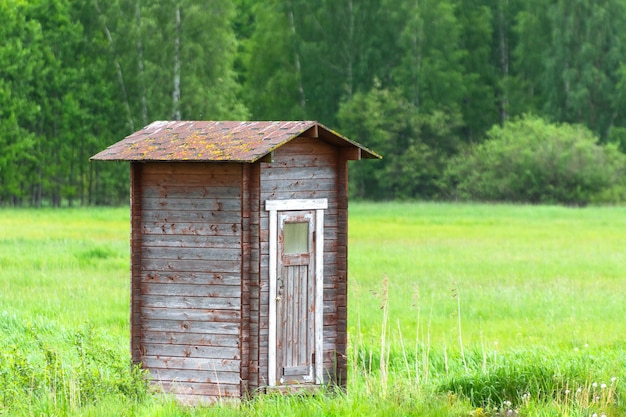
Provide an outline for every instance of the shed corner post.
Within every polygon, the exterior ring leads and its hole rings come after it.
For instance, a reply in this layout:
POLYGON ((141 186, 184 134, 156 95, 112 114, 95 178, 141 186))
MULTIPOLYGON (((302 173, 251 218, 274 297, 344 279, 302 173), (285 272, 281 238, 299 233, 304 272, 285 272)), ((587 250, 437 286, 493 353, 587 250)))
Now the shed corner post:
POLYGON ((276 386, 276 297, 277 251, 277 210, 273 208, 269 210, 269 249, 270 253, 269 266, 269 304, 268 345, 268 385, 272 387, 276 386))
POLYGON ((131 303, 130 314, 130 342, 131 356, 134 363, 139 363, 141 360, 141 328, 139 307, 141 290, 141 244, 142 203, 141 199, 142 191, 141 169, 142 165, 136 162, 130 162, 130 225, 131 229, 130 234, 131 264, 130 271, 131 275, 130 298, 131 303))
POLYGON ((241 191, 240 206, 241 214, 241 278, 240 285, 241 292, 240 329, 240 397, 243 398, 249 394, 250 386, 250 313, 251 309, 250 302, 250 278, 251 274, 250 269, 251 247, 250 243, 251 225, 251 208, 250 204, 251 184, 250 180, 251 172, 249 164, 241 164, 241 191))

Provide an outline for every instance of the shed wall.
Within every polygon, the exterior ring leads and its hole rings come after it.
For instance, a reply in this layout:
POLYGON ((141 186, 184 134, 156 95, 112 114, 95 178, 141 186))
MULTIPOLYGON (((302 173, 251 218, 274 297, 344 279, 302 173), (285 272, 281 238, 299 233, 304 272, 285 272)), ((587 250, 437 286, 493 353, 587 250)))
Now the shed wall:
POLYGON ((241 354, 242 278, 244 267, 242 260, 242 206, 243 170, 240 164, 216 163, 132 163, 132 336, 131 348, 134 361, 149 369, 154 380, 181 398, 193 401, 201 397, 239 397, 241 393, 242 358, 241 354))
POLYGON ((293 140, 275 151, 272 163, 260 163, 260 197, 261 205, 259 213, 260 233, 259 303, 255 306, 258 310, 251 309, 251 317, 257 314, 260 325, 258 327, 258 352, 254 352, 255 367, 260 370, 254 388, 266 386, 268 377, 269 269, 269 221, 268 212, 264 210, 264 201, 270 200, 328 198, 328 208, 325 212, 324 225, 324 332, 323 361, 325 381, 344 385, 346 372, 347 282, 347 164, 345 156, 340 148, 330 145, 318 139, 301 137, 293 140))
POLYGON ((244 253, 248 254, 244 260, 244 270, 242 284, 242 393, 252 393, 260 387, 259 379, 260 365, 259 360, 260 344, 259 333, 261 328, 267 329, 269 323, 260 321, 260 296, 261 292, 260 269, 260 214, 263 205, 260 199, 260 163, 250 165, 244 164, 244 181, 247 197, 244 197, 244 211, 243 224, 248 226, 244 228, 244 253))

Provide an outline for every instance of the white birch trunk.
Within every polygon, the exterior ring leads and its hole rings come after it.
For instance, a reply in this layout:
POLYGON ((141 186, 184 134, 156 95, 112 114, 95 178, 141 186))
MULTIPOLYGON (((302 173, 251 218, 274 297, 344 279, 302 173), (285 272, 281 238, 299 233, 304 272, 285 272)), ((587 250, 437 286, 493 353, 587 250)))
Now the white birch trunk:
POLYGON ((420 103, 420 96, 419 81, 421 69, 422 57, 422 45, 424 37, 423 27, 424 27, 422 20, 419 0, 415 0, 415 8, 414 12, 416 16, 416 26, 411 38, 411 42, 412 52, 414 56, 415 64, 412 74, 411 80, 412 88, 412 101, 416 108, 419 109, 420 103))
POLYGON ((180 64, 181 56, 180 58, 181 36, 181 15, 180 6, 177 2, 175 13, 175 28, 174 63, 173 85, 172 102, 172 116, 174 120, 181 120, 180 100, 181 98, 181 83, 180 64))
POLYGON ((95 0, 94 4, 97 12, 102 20, 106 37, 111 48, 113 52, 114 64, 120 85, 123 97, 125 109, 127 114, 127 121, 131 131, 134 131, 135 129, 131 111, 126 87, 123 72, 117 55, 114 49, 113 41, 111 33, 106 23, 106 16, 102 12, 99 6, 98 0, 95 0))
MULTIPOLYGON (((508 0, 500 0, 498 3, 498 26, 499 46, 500 62, 503 79, 507 79, 509 72, 508 43, 506 36, 506 25, 504 13, 504 7, 508 7, 508 0)), ((506 82, 501 91, 500 104, 500 120, 503 124, 508 118, 508 107, 509 103, 506 82)))
POLYGON ((135 16, 138 34, 137 39, 137 46, 138 68, 139 73, 138 75, 140 87, 140 92, 142 125, 145 126, 148 122, 148 111, 145 80, 145 72, 142 37, 143 36, 142 25, 141 4, 140 0, 136 0, 135 16))
POLYGON ((288 15, 291 32, 293 37, 294 49, 294 64, 296 69, 298 85, 298 90, 300 98, 300 104, 303 110, 307 109, 306 108, 306 97, 302 81, 301 62, 297 38, 297 33, 295 24, 293 2, 289 0, 289 6, 288 15))

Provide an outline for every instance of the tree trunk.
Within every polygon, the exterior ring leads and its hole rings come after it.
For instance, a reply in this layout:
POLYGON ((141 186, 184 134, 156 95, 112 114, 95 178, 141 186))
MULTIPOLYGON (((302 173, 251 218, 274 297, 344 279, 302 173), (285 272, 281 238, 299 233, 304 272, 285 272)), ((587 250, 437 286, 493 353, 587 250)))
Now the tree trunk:
POLYGON ((173 82, 172 105, 172 116, 174 120, 181 120, 181 112, 180 108, 181 90, 180 60, 181 60, 180 54, 181 32, 181 17, 180 6, 177 2, 175 13, 175 22, 174 67, 173 82))
POLYGON ((347 94, 348 100, 352 99, 354 91, 354 54, 357 49, 355 42, 355 21, 353 0, 348 0, 348 10, 349 16, 348 20, 349 24, 348 29, 348 35, 347 44, 345 49, 346 57, 346 69, 347 73, 346 76, 347 94))
POLYGON ((291 31, 293 37, 294 51, 294 64, 295 66, 298 85, 298 89, 300 101, 300 105, 304 111, 306 108, 306 97, 303 85, 302 79, 301 62, 299 50, 298 45, 298 41, 296 28, 295 23, 293 2, 289 0, 289 8, 288 13, 289 23, 291 31))
POLYGON ((500 121, 502 125, 508 118, 508 108, 509 104, 508 93, 508 89, 506 83, 509 73, 509 69, 508 42, 506 32, 506 25, 504 9, 508 7, 509 0, 500 0, 498 3, 498 28, 499 46, 500 62, 502 79, 504 82, 500 94, 500 121))
POLYGON ((422 56, 422 43, 424 38, 423 27, 419 2, 419 0, 415 0, 415 5, 414 14, 416 21, 416 26, 411 37, 411 47, 415 62, 415 66, 412 70, 411 81, 412 97, 412 102, 419 111, 420 99, 419 76, 421 70, 422 56))
POLYGON ((127 121, 131 131, 135 131, 134 123, 130 106, 125 82, 123 72, 116 53, 114 49, 113 40, 111 33, 106 23, 106 18, 103 14, 99 6, 98 0, 95 0, 94 4, 97 12, 100 16, 103 22, 104 30, 110 47, 113 53, 114 61, 115 66, 123 97, 125 107, 127 115, 127 121))
POLYGON ((140 0, 136 0, 135 16, 138 34, 137 39, 137 49, 138 69, 139 73, 138 76, 140 88, 142 126, 146 126, 148 122, 148 111, 146 91, 145 78, 144 56, 143 49, 143 43, 142 38, 143 34, 142 29, 142 25, 141 4, 140 0))

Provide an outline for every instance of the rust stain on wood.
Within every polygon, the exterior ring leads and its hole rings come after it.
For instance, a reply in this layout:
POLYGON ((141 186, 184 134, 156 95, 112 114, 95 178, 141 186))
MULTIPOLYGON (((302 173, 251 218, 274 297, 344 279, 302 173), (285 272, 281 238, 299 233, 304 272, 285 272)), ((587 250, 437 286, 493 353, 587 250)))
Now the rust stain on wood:
POLYGON ((381 158, 377 154, 357 143, 346 138, 314 121, 160 121, 156 121, 92 157, 92 160, 164 161, 209 161, 254 162, 259 160, 300 135, 319 137, 340 147, 357 148, 362 156, 372 158, 381 158))

